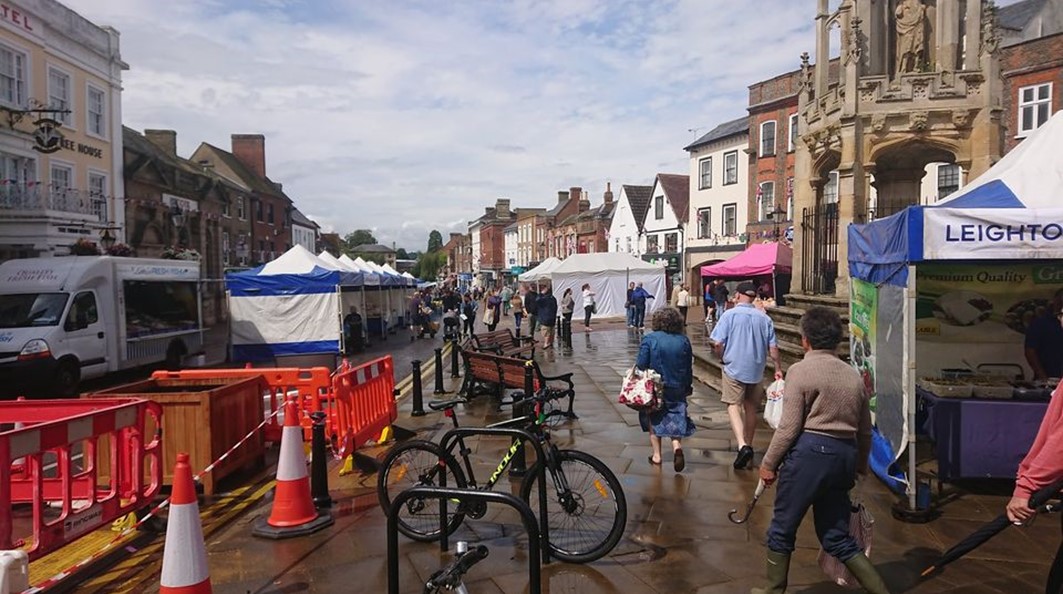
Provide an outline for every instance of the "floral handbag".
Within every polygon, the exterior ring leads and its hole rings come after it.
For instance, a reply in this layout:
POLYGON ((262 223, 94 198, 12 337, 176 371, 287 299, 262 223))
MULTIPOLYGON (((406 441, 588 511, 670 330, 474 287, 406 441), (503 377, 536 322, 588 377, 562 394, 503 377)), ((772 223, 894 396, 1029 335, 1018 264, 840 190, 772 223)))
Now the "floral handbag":
POLYGON ((642 370, 632 367, 626 375, 617 402, 635 410, 647 412, 653 412, 659 410, 662 406, 662 400, 658 393, 661 377, 657 372, 651 369, 642 370))

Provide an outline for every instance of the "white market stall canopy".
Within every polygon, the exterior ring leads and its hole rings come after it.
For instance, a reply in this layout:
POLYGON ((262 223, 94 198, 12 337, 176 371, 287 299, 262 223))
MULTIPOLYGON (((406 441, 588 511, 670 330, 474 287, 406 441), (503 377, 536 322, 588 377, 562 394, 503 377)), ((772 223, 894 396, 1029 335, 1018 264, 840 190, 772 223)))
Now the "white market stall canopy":
POLYGON ((549 257, 537 266, 519 275, 518 280, 525 282, 532 282, 544 280, 549 280, 551 272, 561 264, 561 260, 554 257, 549 257))
POLYGON ((611 317, 624 316, 626 312, 627 287, 630 282, 642 283, 645 290, 656 298, 647 302, 647 313, 668 305, 668 297, 666 293, 665 270, 663 266, 649 263, 625 253, 610 253, 574 254, 562 261, 549 275, 554 296, 560 300, 565 290, 571 287, 578 314, 583 306, 581 285, 588 283, 594 293, 597 311, 594 317, 611 317))

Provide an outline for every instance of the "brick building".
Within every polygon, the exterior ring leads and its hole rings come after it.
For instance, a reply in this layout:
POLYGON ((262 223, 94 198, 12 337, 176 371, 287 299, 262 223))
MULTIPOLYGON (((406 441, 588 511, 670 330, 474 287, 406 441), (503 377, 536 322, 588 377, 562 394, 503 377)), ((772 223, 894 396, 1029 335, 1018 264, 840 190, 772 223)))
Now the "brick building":
POLYGON ((1012 149, 1028 134, 1048 120, 1051 115, 1063 109, 1063 32, 1051 36, 1033 40, 1003 49, 1001 53, 1001 68, 1004 85, 1002 101, 1004 109, 1003 124, 1006 130, 1004 137, 1006 151, 1012 149))
POLYGON ((561 237, 559 259, 575 253, 595 253, 608 251, 608 233, 615 205, 611 184, 607 183, 607 188, 604 193, 602 205, 592 208, 588 195, 584 192, 577 203, 577 211, 554 226, 555 233, 561 237))
POLYGON ((776 229, 783 240, 793 220, 794 156, 799 141, 798 122, 798 97, 800 73, 799 69, 749 86, 749 147, 747 151, 749 160, 748 193, 748 221, 746 227, 747 244, 774 240, 776 229))
POLYGON ((496 199, 496 206, 484 208, 486 213, 470 224, 470 232, 478 235, 472 242, 474 246, 478 246, 478 250, 474 248, 473 261, 473 272, 482 274, 486 283, 499 279, 507 267, 504 250, 504 229, 515 220, 516 215, 510 208, 510 200, 505 198, 496 199))
POLYGON ((171 130, 146 130, 144 135, 125 127, 123 131, 126 241, 139 257, 157 258, 177 248, 195 249, 201 256, 201 277, 206 281, 203 302, 203 322, 209 326, 224 318, 224 289, 220 281, 226 268, 240 264, 231 248, 238 241, 250 236, 250 222, 237 214, 249 200, 249 193, 237 185, 215 174, 213 170, 178 156, 176 150, 176 133, 171 130))
POLYGON ((213 167, 219 175, 242 184, 250 190, 251 197, 248 215, 252 222, 248 248, 250 265, 258 265, 272 260, 289 249, 292 244, 291 219, 292 201, 284 194, 282 186, 266 177, 265 136, 257 134, 232 134, 231 139, 231 152, 223 150, 208 143, 202 143, 193 154, 192 161, 213 167))
POLYGON ((569 253, 567 239, 558 227, 563 222, 571 216, 579 212, 579 203, 583 196, 583 191, 581 187, 571 187, 568 192, 559 191, 557 204, 536 219, 536 235, 543 238, 539 241, 539 249, 540 261, 550 257, 562 258, 569 253))

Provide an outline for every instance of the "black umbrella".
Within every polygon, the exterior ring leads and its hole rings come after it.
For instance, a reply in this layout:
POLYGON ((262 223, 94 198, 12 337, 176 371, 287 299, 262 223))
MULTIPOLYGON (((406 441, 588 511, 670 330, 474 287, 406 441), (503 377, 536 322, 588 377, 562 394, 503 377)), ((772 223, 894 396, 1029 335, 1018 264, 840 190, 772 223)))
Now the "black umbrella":
MULTIPOLYGON (((948 550, 921 574, 925 577, 980 546, 994 536, 1012 524, 1006 513, 987 523, 948 550)), ((1045 511, 1043 508, 1048 501, 1058 495, 1063 488, 1063 479, 1034 492, 1031 496, 1028 504, 1030 508, 1045 511)))

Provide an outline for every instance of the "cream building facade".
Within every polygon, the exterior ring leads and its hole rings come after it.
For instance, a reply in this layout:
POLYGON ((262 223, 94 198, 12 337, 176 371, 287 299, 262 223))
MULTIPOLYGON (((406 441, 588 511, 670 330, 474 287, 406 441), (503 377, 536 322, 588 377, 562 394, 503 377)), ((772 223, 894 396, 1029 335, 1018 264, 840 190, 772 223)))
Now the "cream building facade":
POLYGON ((746 151, 749 147, 749 117, 743 117, 719 125, 685 148, 690 156, 689 194, 690 200, 685 253, 686 259, 685 266, 692 284, 696 286, 700 278, 700 266, 728 259, 746 248, 746 226, 748 222, 748 203, 749 161, 746 151))
POLYGON ((80 239, 99 244, 104 236, 122 243, 125 235, 121 93, 121 75, 129 67, 121 60, 118 31, 95 25, 54 0, 0 1, 0 259, 70 254, 71 246, 80 239))

